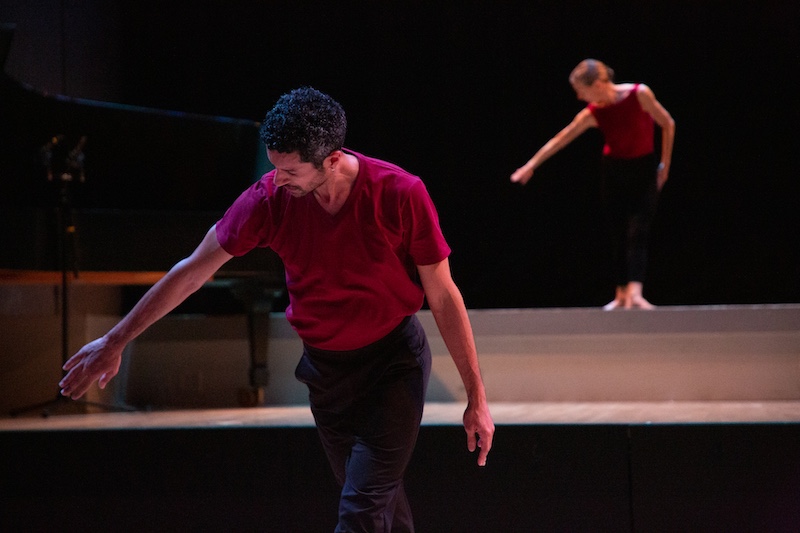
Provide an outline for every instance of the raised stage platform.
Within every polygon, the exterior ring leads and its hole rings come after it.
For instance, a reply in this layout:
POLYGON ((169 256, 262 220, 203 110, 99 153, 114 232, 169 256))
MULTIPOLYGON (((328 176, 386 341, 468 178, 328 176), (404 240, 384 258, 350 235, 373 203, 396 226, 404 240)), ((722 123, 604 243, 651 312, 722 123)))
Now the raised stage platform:
MULTIPOLYGON (((651 532, 655 531, 800 532, 800 306, 661 308, 654 311, 606 312, 591 309, 471 311, 497 431, 488 466, 477 468, 459 423, 465 402, 457 378, 428 314, 421 313, 434 350, 434 373, 419 441, 406 479, 419 532, 651 532)), ((337 490, 324 459, 302 391, 290 376, 298 354, 296 340, 279 314, 270 323, 270 381, 263 406, 238 408, 235 388, 246 381, 246 341, 240 340, 240 317, 170 317, 130 347, 128 364, 114 389, 92 398, 140 409, 129 413, 92 412, 43 418, 35 415, 0 419, 0 447, 4 452, 0 470, 0 529, 7 531, 228 531, 331 532, 335 521, 337 490)), ((107 325, 108 317, 88 317, 87 336, 107 325)))
MULTIPOLYGON (((479 468, 467 449, 459 421, 463 405, 430 403, 407 477, 407 487, 419 532, 593 532, 602 531, 793 532, 800 522, 800 402, 665 402, 579 403, 493 404, 497 431, 487 467, 479 468)), ((1 420, 0 445, 4 451, 0 477, 4 504, 0 513, 0 527, 5 531, 223 531, 332 532, 338 492, 326 465, 307 407, 283 407, 88 414, 1 420)))

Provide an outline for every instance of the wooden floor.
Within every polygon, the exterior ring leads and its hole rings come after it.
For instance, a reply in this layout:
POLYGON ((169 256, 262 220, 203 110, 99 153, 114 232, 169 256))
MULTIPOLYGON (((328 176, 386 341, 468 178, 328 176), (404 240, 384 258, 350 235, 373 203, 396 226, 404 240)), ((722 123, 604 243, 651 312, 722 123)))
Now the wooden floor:
MULTIPOLYGON (((471 319, 482 354, 482 370, 492 402, 492 412, 496 425, 595 425, 800 423, 800 334, 800 305, 687 308, 662 308, 655 312, 607 313, 591 309, 473 311, 471 319)), ((298 341, 283 317, 277 315, 270 320, 270 383, 267 400, 262 406, 241 408, 235 405, 170 405, 168 401, 123 401, 116 406, 141 406, 134 412, 112 412, 65 400, 47 410, 33 408, 14 417, 0 415, 0 431, 124 429, 313 427, 313 422, 306 398, 307 392, 293 377, 298 341)), ((422 424, 429 426, 460 426, 465 402, 459 378, 428 311, 418 314, 428 332, 434 354, 434 367, 422 424)), ((220 366, 204 366, 196 346, 185 360, 174 356, 182 336, 195 337, 197 328, 210 329, 209 320, 191 321, 180 319, 164 333, 168 342, 154 342, 157 365, 136 367, 148 379, 128 380, 127 394, 134 397, 141 382, 164 382, 164 363, 172 358, 179 362, 175 374, 190 367, 207 384, 220 379, 220 366)), ((217 363, 219 346, 208 342, 210 356, 217 363)))
MULTIPOLYGON (((725 423, 800 423, 800 401, 770 401, 766 402, 580 402, 492 403, 491 410, 496 425, 587 424, 692 424, 725 423)), ((34 410, 19 417, 0 419, 0 431, 124 429, 252 427, 312 427, 314 422, 307 406, 270 407, 120 412, 97 412, 82 414, 61 414, 57 409, 49 416, 43 417, 40 411, 34 410)), ((465 405, 458 403, 434 403, 427 403, 422 425, 460 425, 465 405)))

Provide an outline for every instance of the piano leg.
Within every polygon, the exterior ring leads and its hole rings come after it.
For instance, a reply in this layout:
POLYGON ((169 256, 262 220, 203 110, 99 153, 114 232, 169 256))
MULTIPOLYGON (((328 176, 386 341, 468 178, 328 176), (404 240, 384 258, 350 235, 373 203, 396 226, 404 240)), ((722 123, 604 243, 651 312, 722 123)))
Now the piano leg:
POLYGON ((248 329, 250 356, 249 383, 251 387, 240 389, 238 393, 239 404, 244 407, 254 407, 263 403, 265 396, 264 390, 269 381, 268 358, 269 321, 273 302, 282 293, 264 285, 257 280, 249 279, 241 279, 233 282, 230 289, 233 295, 245 305, 248 316, 248 329))

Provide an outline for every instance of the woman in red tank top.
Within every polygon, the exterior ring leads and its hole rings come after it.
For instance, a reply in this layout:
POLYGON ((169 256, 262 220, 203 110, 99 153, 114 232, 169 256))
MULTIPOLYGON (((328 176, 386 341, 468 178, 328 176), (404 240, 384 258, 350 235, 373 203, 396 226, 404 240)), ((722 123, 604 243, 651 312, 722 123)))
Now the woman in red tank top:
POLYGON ((597 59, 585 59, 572 71, 569 80, 578 98, 588 104, 569 124, 540 148, 529 161, 511 175, 511 181, 523 185, 531 179, 535 170, 545 161, 590 128, 599 128, 604 136, 603 160, 604 180, 616 273, 616 293, 614 298, 604 309, 629 308, 649 309, 653 307, 643 296, 643 283, 646 258, 646 241, 657 195, 668 178, 675 132, 675 122, 669 113, 658 101, 649 87, 639 83, 613 83, 613 70, 597 59), (654 121, 661 129, 660 161, 654 173, 650 169, 649 163, 654 157, 654 121))

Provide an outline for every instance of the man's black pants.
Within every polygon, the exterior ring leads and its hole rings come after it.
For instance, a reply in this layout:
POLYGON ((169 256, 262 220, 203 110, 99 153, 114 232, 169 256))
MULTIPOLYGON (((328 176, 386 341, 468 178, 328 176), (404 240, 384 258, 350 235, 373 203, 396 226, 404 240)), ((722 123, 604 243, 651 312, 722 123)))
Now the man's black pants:
POLYGON ((306 345, 295 376, 308 386, 311 407, 322 443, 336 478, 342 487, 336 533, 371 532, 414 532, 413 520, 403 486, 403 478, 417 439, 431 367, 431 353, 424 330, 415 316, 405 318, 387 337, 360 349, 349 351, 324 351, 306 345))

